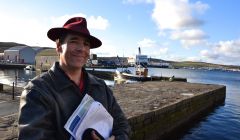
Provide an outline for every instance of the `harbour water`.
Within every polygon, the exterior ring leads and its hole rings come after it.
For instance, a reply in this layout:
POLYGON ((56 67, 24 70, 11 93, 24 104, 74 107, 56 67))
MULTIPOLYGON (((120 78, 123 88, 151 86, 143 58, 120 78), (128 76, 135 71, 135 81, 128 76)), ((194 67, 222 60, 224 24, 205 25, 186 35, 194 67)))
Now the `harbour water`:
POLYGON ((178 139, 185 140, 240 140, 240 72, 231 72, 216 70, 211 71, 205 70, 200 70, 178 69, 150 69, 150 73, 154 75, 172 76, 179 77, 183 77, 187 78, 188 82, 196 83, 217 84, 225 85, 227 87, 225 104, 216 108, 215 110, 203 118, 202 118, 200 122, 193 124, 191 128, 183 133, 183 135, 178 139))
MULTIPOLYGON (((208 114, 198 122, 191 125, 191 128, 187 130, 182 134, 177 139, 186 140, 239 140, 240 136, 240 72, 231 72, 216 70, 208 71, 210 70, 201 70, 179 69, 169 69, 153 68, 149 68, 149 74, 159 76, 167 76, 171 77, 171 76, 187 78, 188 82, 197 83, 213 84, 217 84, 226 85, 227 89, 226 99, 224 105, 218 107, 208 114)), ((36 74, 35 72, 20 70, 0 70, 0 83, 10 84, 17 81, 18 86, 23 86, 28 80, 33 78, 36 74)), ((112 84, 114 82, 107 81, 108 84, 112 84)))
POLYGON ((8 85, 12 85, 14 81, 14 83, 15 85, 21 87, 25 86, 27 82, 36 76, 36 72, 34 71, 25 70, 17 69, 0 69, 0 83, 8 85))

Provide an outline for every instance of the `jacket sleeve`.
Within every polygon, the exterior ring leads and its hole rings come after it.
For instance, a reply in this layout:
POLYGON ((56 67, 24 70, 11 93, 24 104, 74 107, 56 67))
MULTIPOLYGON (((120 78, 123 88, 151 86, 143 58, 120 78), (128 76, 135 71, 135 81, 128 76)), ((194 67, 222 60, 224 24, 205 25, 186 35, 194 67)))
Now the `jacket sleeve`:
POLYGON ((113 124, 113 128, 112 135, 116 136, 115 137, 115 140, 128 140, 130 135, 131 131, 130 125, 129 125, 127 120, 123 112, 112 93, 111 89, 107 87, 107 91, 110 95, 111 101, 110 109, 110 113, 113 117, 114 121, 113 124))
POLYGON ((32 90, 27 90, 25 89, 22 93, 20 100, 19 121, 19 140, 39 140, 56 139, 55 136, 56 136, 55 131, 56 129, 53 124, 54 124, 53 113, 50 108, 49 102, 38 90, 30 89, 32 90))

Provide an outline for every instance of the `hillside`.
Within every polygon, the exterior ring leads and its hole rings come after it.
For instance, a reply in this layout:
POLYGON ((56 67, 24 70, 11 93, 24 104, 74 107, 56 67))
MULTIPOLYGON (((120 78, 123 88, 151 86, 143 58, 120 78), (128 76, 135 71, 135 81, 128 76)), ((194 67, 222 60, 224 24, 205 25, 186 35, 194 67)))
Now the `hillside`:
MULTIPOLYGON (((150 58, 150 61, 155 62, 165 62, 170 63, 173 68, 197 68, 197 69, 201 68, 205 68, 222 69, 235 69, 240 70, 240 66, 226 65, 222 65, 209 63, 201 62, 183 61, 182 62, 172 61, 165 60, 153 58, 150 58)), ((1 53, 5 52, 3 51, 11 47, 20 45, 24 45, 26 44, 22 44, 13 42, 0 42, 0 53, 1 53)), ((56 54, 55 49, 50 48, 47 50, 42 52, 43 54, 48 56, 51 55, 55 56, 56 54)), ((118 62, 118 58, 116 57, 99 57, 99 59, 104 61, 109 60, 113 60, 117 62, 118 62)), ((127 61, 127 57, 118 57, 122 60, 127 61)))
POLYGON ((21 44, 13 42, 0 42, 0 53, 1 53, 5 52, 3 51, 11 47, 20 45, 24 45, 26 44, 21 44))
MULTIPOLYGON (((163 59, 150 58, 149 61, 159 63, 168 63, 170 64, 172 68, 187 68, 204 69, 218 69, 231 70, 235 69, 236 70, 240 70, 240 66, 228 65, 223 65, 210 63, 202 62, 183 61, 179 62, 175 61, 161 60, 163 59)), ((117 63, 117 57, 98 57, 98 59, 103 60, 114 61, 114 59, 117 63)), ((127 61, 127 57, 118 57, 122 60, 120 61, 127 61)))
POLYGON ((175 68, 184 68, 182 67, 191 68, 206 68, 221 69, 240 69, 240 66, 226 65, 215 64, 211 63, 199 62, 185 61, 179 62, 171 61, 167 61, 175 68))

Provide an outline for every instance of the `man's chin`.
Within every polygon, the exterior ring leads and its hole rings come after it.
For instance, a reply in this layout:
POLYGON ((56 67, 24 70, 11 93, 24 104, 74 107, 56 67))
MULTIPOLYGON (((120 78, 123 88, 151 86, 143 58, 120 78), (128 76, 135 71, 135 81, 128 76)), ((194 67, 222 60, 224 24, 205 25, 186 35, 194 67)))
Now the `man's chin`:
POLYGON ((85 64, 74 64, 76 65, 72 65, 74 69, 80 69, 85 66, 83 65, 85 64))

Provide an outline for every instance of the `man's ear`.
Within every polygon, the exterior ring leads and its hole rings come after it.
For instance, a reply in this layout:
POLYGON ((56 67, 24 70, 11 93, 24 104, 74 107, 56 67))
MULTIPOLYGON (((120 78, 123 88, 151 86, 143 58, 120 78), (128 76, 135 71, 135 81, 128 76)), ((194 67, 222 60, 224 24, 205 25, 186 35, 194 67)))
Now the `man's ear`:
POLYGON ((56 43, 56 49, 57 53, 61 53, 62 51, 62 46, 60 42, 58 40, 56 43))

